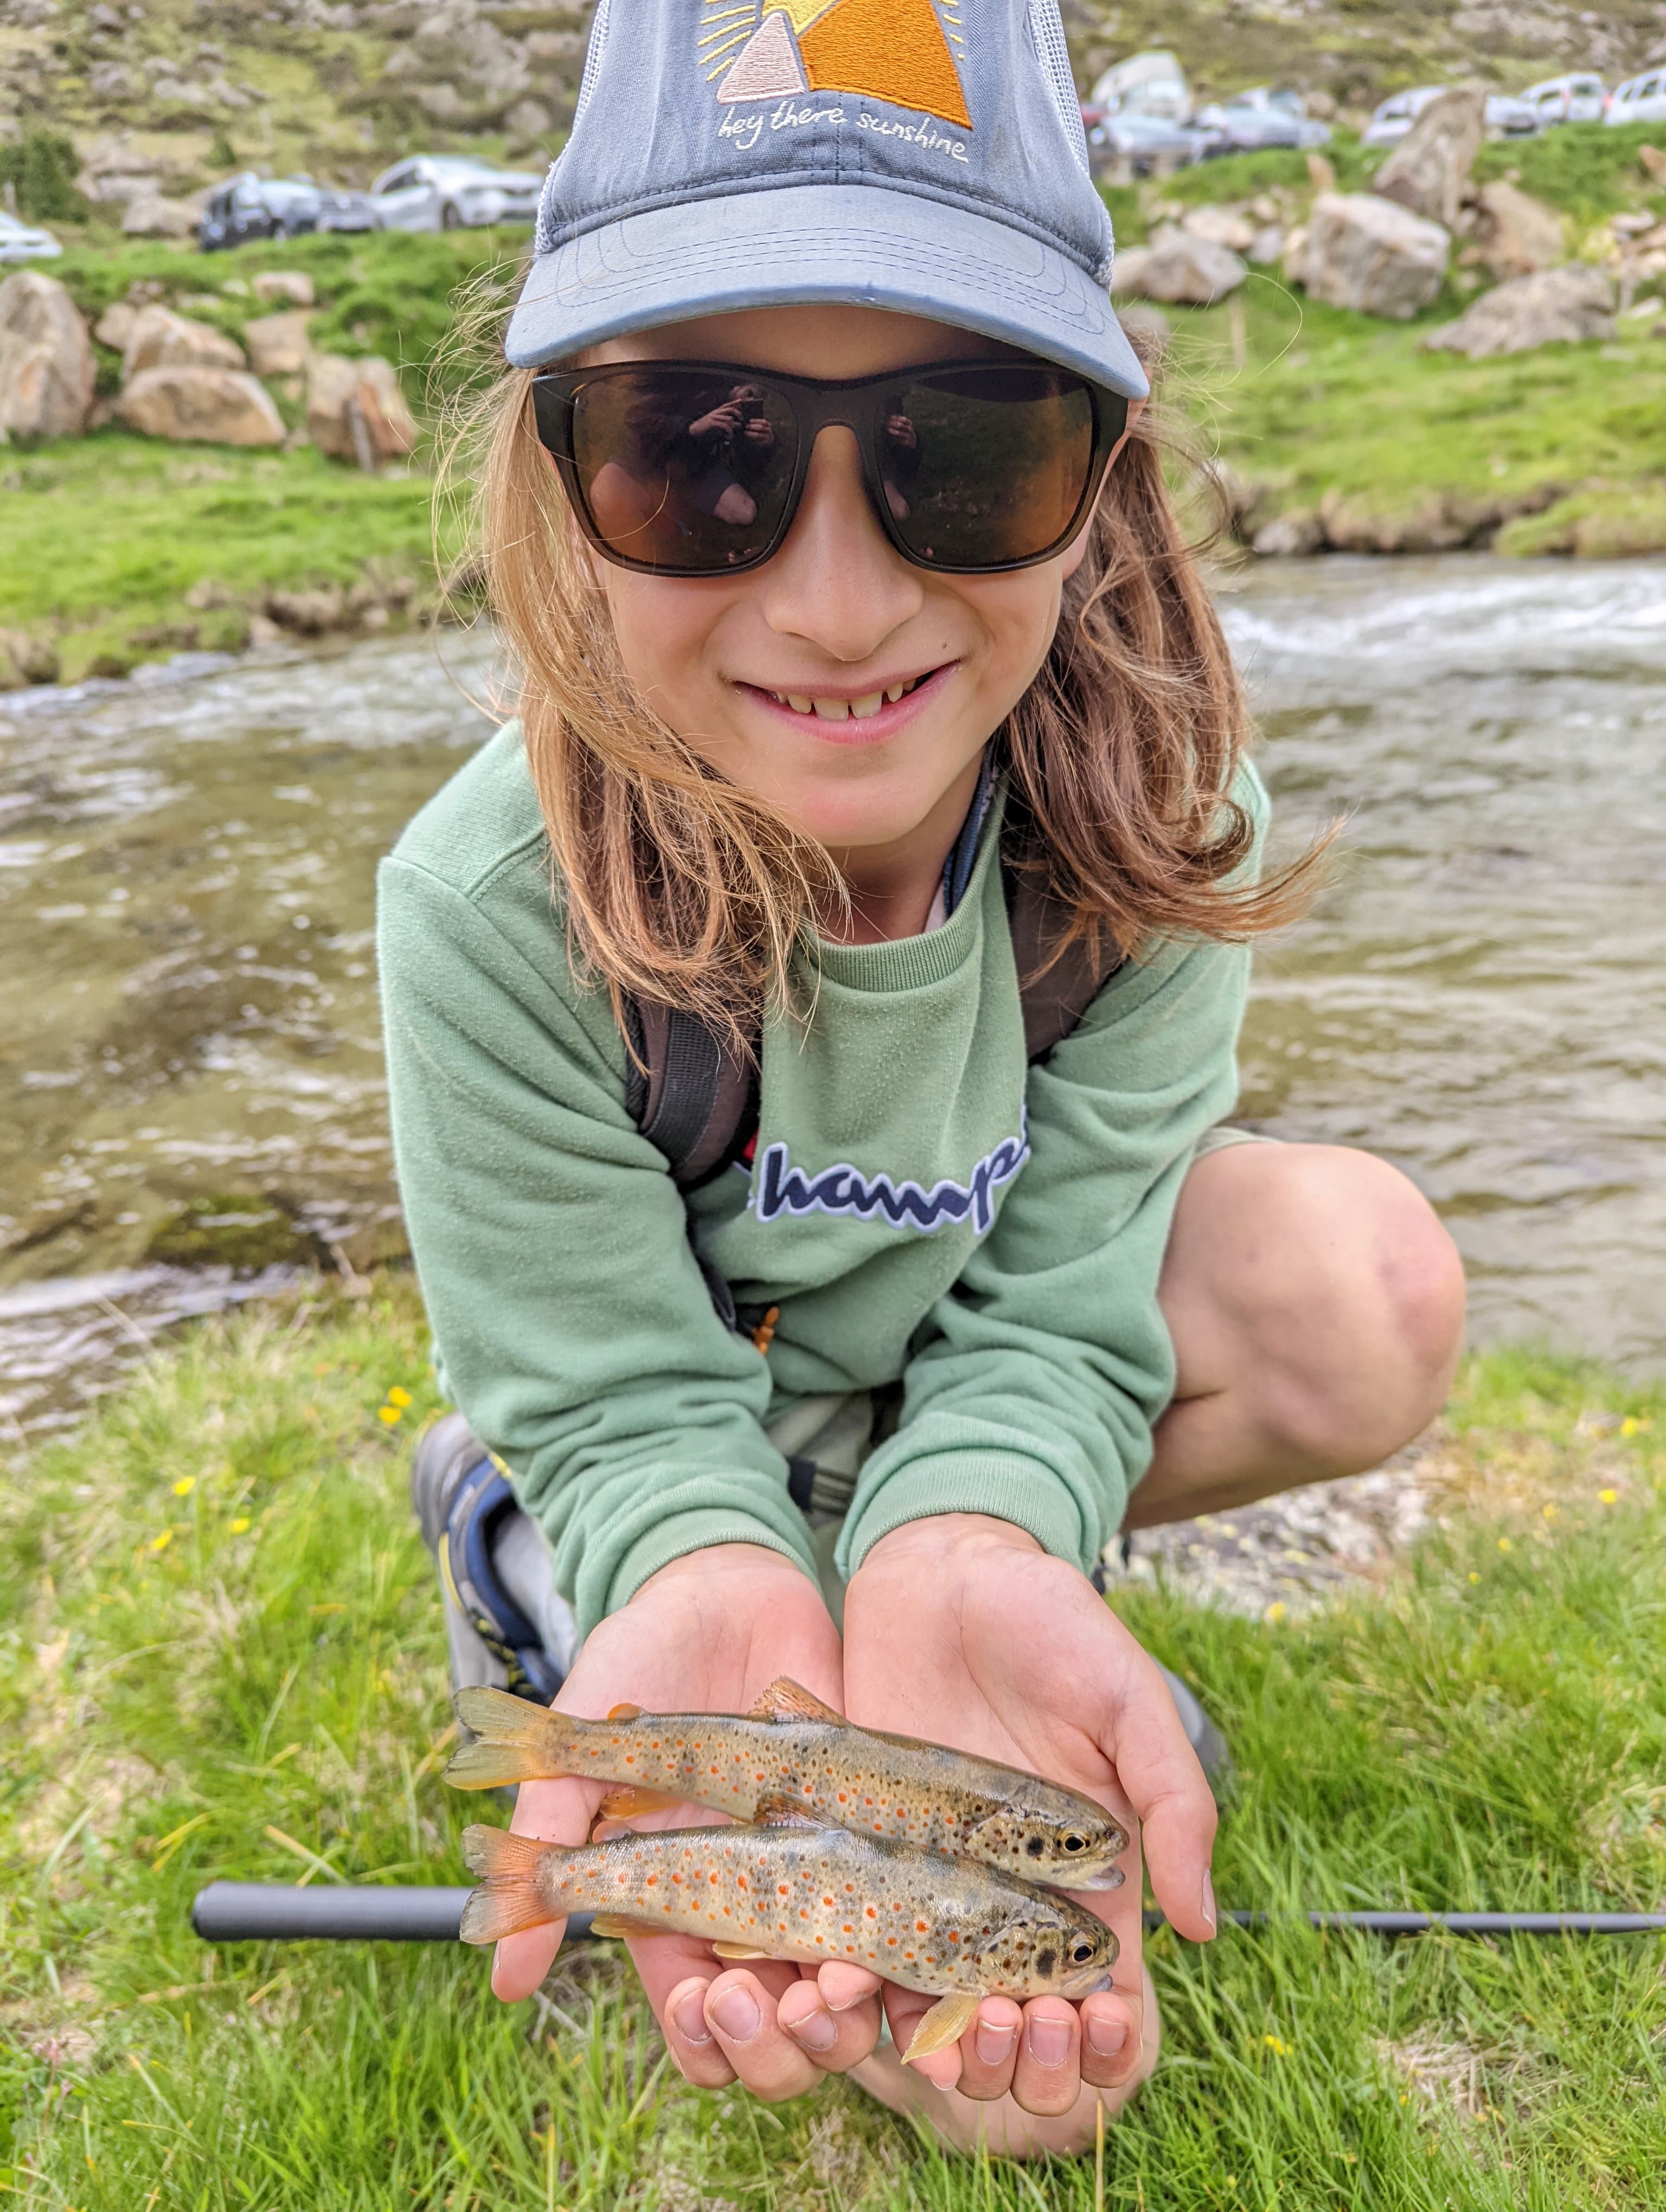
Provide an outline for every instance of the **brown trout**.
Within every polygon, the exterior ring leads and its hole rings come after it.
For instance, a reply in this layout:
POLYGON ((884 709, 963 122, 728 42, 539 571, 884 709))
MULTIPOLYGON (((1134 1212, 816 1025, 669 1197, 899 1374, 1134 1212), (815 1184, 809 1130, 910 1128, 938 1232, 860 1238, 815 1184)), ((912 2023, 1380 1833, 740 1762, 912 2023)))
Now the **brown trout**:
POLYGON ((462 1940, 481 1945, 582 1910, 593 1912, 595 1931, 606 1936, 680 1933, 706 1939, 727 1960, 766 1957, 809 1962, 848 1959, 903 1986, 940 1999, 921 2020, 905 2055, 914 2060, 959 2039, 984 1995, 1082 1996, 1109 1987, 1118 1942, 1102 1920, 1056 1892, 964 1859, 947 1861, 913 1845, 792 1819, 758 1828, 708 1827, 629 1835, 570 1848, 479 1825, 465 1831, 464 1857, 481 1881, 463 1909, 462 1940))
POLYGON ((751 1715, 651 1715, 622 1705, 605 1722, 577 1718, 489 1688, 464 1688, 454 1700, 459 1720, 479 1740, 462 1747, 449 1761, 444 1779, 465 1790, 571 1775, 620 1785, 602 1802, 602 1818, 627 1819, 678 1802, 694 1802, 748 1821, 780 1808, 827 1824, 982 1863, 1012 1875, 1079 1889, 1115 1889, 1124 1877, 1114 1863, 1128 1847, 1128 1834, 1099 1804, 1080 1793, 1000 1764, 909 1737, 858 1728, 784 1676, 766 1690, 751 1715))

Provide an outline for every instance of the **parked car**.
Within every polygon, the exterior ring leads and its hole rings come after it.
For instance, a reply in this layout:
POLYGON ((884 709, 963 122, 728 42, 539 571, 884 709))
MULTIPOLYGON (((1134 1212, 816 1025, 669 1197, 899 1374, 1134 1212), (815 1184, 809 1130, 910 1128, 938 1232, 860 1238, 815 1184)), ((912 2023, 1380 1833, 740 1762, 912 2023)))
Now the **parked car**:
POLYGON ((1600 122, 1608 97, 1601 77, 1589 73, 1576 73, 1552 78, 1528 88, 1520 98, 1534 111, 1537 128, 1542 130, 1569 122, 1600 122))
POLYGON ((1308 117, 1299 92, 1260 87, 1234 94, 1226 101, 1205 106, 1194 118, 1195 126, 1208 133, 1207 155, 1214 155, 1274 148, 1316 148, 1330 142, 1330 126, 1308 117))
MULTIPOLYGON (((1450 87, 1427 85, 1394 94, 1379 105, 1361 137, 1363 146, 1390 146, 1407 136, 1422 110, 1450 87)), ((1529 136, 1539 128, 1537 114, 1526 101, 1509 95, 1489 95, 1486 102, 1485 122, 1488 137, 1529 136)))
POLYGON ((1140 112, 1183 125, 1190 119, 1194 100, 1177 57, 1164 50, 1151 50, 1136 54, 1107 69, 1095 82, 1084 106, 1085 122, 1097 123, 1111 114, 1140 112))
POLYGON ((59 241, 47 230, 27 225, 12 215, 0 210, 0 263, 58 257, 63 250, 59 241))
POLYGON ((1605 125, 1617 126, 1633 123, 1655 123, 1666 121, 1666 70, 1655 70, 1621 83, 1610 95, 1603 118, 1605 125))
POLYGON ((371 198, 383 228, 414 230, 452 229, 508 222, 532 222, 536 218, 544 179, 530 173, 508 170, 485 161, 460 156, 434 156, 407 159, 384 173, 371 187, 371 198))
POLYGON ((1135 110, 1106 116, 1087 131, 1091 164, 1096 174, 1124 163, 1139 177, 1190 165, 1202 159, 1209 143, 1207 133, 1161 117, 1135 110))
POLYGON ((206 204, 198 228, 198 243, 204 251, 233 247, 250 241, 330 231, 362 232, 379 228, 376 211, 366 194, 320 185, 309 178, 269 179, 246 172, 217 189, 206 204))

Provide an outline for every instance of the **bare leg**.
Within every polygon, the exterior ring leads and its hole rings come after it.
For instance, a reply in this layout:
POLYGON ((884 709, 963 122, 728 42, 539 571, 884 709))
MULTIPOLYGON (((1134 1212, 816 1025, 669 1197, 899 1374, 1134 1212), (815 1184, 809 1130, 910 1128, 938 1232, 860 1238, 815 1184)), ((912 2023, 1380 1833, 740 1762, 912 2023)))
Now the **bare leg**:
POLYGON ((1134 1493, 1126 1525, 1137 1528, 1240 1505, 1277 1492, 1371 1468, 1420 1431, 1444 1404, 1461 1349, 1464 1304, 1462 1266, 1450 1238, 1423 1197, 1401 1173, 1368 1153, 1329 1146, 1240 1145, 1202 1156, 1183 1184, 1158 1291, 1178 1361, 1176 1400, 1158 1426, 1153 1464, 1134 1493))

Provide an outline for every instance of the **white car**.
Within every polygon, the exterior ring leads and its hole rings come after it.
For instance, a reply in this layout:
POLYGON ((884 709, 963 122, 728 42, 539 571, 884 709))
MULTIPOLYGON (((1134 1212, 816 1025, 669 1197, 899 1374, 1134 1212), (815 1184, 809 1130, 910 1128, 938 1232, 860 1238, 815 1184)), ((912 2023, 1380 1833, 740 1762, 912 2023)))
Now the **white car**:
POLYGON ((1540 131, 1569 122, 1601 122, 1608 96, 1602 77, 1584 72, 1562 76, 1530 86, 1520 97, 1533 111, 1540 131))
POLYGON ((0 210, 0 263, 58 257, 63 251, 60 242, 48 231, 27 225, 12 215, 0 210))
POLYGON ((544 179, 530 173, 511 171, 482 160, 461 156, 415 157, 398 163, 375 181, 369 195, 383 228, 412 230, 453 229, 509 222, 532 222, 536 218, 544 179))
POLYGON ((1666 121, 1666 70, 1654 70, 1619 85, 1610 96, 1603 119, 1608 125, 1617 126, 1635 123, 1656 123, 1666 121))
MULTIPOLYGON (((1426 86, 1396 94, 1380 104, 1361 137, 1361 144, 1369 147, 1393 145, 1408 134, 1422 110, 1450 87, 1426 86)), ((1486 134, 1490 137, 1528 136, 1538 127, 1537 117, 1524 100, 1506 94, 1488 95, 1485 112, 1486 134)))

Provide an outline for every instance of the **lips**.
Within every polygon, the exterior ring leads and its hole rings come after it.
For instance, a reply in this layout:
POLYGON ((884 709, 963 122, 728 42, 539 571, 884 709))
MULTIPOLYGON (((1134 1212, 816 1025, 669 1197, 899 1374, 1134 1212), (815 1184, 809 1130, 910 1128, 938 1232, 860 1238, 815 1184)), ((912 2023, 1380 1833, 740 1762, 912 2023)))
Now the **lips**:
POLYGON ((770 690, 768 695, 775 703, 794 713, 829 722, 841 722, 849 719, 866 720, 876 716, 885 704, 895 704, 913 691, 925 678, 915 678, 852 698, 824 697, 770 690))

